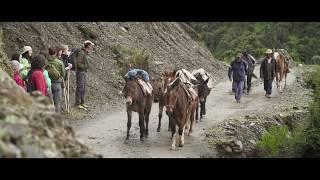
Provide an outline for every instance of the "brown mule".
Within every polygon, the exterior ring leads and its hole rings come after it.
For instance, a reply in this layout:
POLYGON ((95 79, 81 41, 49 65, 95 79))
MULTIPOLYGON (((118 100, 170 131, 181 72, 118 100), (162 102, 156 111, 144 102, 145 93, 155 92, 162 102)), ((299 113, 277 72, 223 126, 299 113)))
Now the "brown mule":
MULTIPOLYGON (((201 76, 197 76, 196 79, 201 83, 198 86, 198 96, 200 103, 200 122, 203 118, 203 114, 204 116, 206 113, 206 100, 208 95, 209 95, 211 91, 212 90, 208 88, 207 84, 209 80, 208 78, 206 81, 203 81, 202 77, 201 76)), ((196 111, 196 122, 198 122, 199 118, 199 106, 197 106, 196 111)))
POLYGON ((159 120, 158 125, 157 132, 160 132, 161 128, 161 122, 163 111, 165 104, 164 86, 164 80, 163 82, 162 78, 156 78, 158 79, 153 79, 151 80, 151 84, 153 88, 153 99, 154 103, 159 103, 159 111, 158 116, 159 120))
POLYGON ((148 138, 148 130, 149 116, 151 111, 152 103, 152 99, 153 99, 152 95, 144 95, 143 91, 139 85, 136 78, 132 80, 128 80, 125 85, 123 91, 124 95, 126 99, 127 119, 128 117, 127 126, 127 136, 126 140, 129 140, 131 124, 132 116, 132 111, 137 112, 139 116, 140 136, 140 140, 143 141, 144 137, 148 138))
POLYGON ((286 83, 287 73, 289 72, 289 68, 288 66, 285 62, 285 56, 280 52, 275 52, 274 55, 274 57, 276 61, 276 84, 278 89, 280 89, 280 93, 284 87, 285 89, 286 87, 286 83), (282 85, 283 81, 284 78, 284 85, 282 85))
MULTIPOLYGON (((163 90, 162 94, 163 92, 162 99, 163 103, 165 106, 166 100, 166 95, 165 91, 166 92, 169 85, 171 83, 175 80, 175 76, 173 72, 170 72, 166 70, 163 74, 163 90)), ((172 118, 169 116, 168 115, 169 120, 168 127, 168 131, 170 131, 171 130, 172 118)), ((160 132, 161 126, 161 119, 159 116, 158 131, 159 132, 160 132)), ((162 118, 163 106, 161 108, 160 105, 159 103, 159 115, 161 110, 161 116, 162 118)))
POLYGON ((175 151, 176 143, 176 139, 179 139, 178 140, 179 147, 182 147, 184 144, 184 131, 188 120, 190 119, 190 125, 189 134, 191 134, 194 120, 194 112, 196 108, 198 101, 198 99, 192 101, 188 99, 188 95, 183 88, 180 79, 177 79, 174 84, 173 84, 167 88, 166 97, 166 114, 170 117, 172 118, 171 126, 172 136, 172 142, 171 149, 175 151), (177 138, 176 127, 178 127, 178 138, 177 138))

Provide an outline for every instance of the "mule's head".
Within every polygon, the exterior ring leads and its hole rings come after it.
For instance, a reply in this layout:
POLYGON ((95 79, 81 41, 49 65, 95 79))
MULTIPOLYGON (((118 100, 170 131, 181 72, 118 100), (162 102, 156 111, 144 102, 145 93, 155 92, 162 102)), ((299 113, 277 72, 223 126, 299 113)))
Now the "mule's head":
POLYGON ((201 80, 197 79, 201 82, 200 83, 198 86, 198 95, 200 102, 203 102, 205 97, 207 97, 209 95, 210 89, 209 89, 207 84, 209 80, 209 77, 207 80, 203 81, 201 77, 201 80))
POLYGON ((159 78, 155 79, 151 79, 151 84, 153 88, 153 99, 155 103, 159 102, 162 97, 163 97, 164 91, 164 83, 162 78, 159 78))
POLYGON ((175 80, 174 72, 165 71, 163 75, 164 79, 164 88, 166 89, 169 85, 169 84, 175 80))
POLYGON ((135 79, 131 80, 127 80, 122 92, 123 92, 123 94, 126 99, 126 103, 127 105, 131 105, 137 95, 139 88, 138 90, 138 86, 137 83, 135 79))
POLYGON ((169 117, 170 116, 172 115, 177 101, 178 95, 177 89, 179 84, 181 83, 180 79, 178 79, 170 86, 168 86, 165 94, 166 102, 166 113, 169 117))

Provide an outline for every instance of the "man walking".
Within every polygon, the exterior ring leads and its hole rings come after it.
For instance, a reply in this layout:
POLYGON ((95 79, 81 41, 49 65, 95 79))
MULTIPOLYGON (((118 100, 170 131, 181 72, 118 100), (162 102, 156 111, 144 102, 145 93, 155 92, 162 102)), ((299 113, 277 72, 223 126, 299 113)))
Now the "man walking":
POLYGON ((265 96, 270 99, 270 95, 272 94, 272 83, 276 75, 276 61, 273 57, 272 50, 270 49, 269 48, 266 52, 266 58, 261 62, 260 73, 260 78, 264 80, 264 89, 266 92, 265 96))
POLYGON ((244 84, 246 73, 247 75, 247 69, 248 65, 247 64, 242 58, 242 53, 238 53, 237 57, 236 58, 233 62, 231 62, 228 73, 229 79, 231 82, 233 78, 233 80, 236 86, 235 93, 235 98, 238 104, 240 101, 243 91, 244 84), (232 74, 232 78, 231 80, 231 76, 232 74))

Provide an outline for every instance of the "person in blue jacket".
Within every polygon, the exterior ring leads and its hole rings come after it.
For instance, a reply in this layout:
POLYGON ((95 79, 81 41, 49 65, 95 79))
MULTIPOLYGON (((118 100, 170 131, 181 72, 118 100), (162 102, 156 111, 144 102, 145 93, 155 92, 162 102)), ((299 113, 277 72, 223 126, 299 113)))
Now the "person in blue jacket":
POLYGON ((240 101, 243 91, 244 83, 246 76, 248 73, 248 67, 247 62, 243 60, 242 55, 242 53, 239 53, 234 61, 231 62, 228 73, 229 80, 232 81, 233 78, 233 80, 236 86, 235 93, 235 98, 238 104, 240 101), (232 75, 232 79, 231 78, 232 75))

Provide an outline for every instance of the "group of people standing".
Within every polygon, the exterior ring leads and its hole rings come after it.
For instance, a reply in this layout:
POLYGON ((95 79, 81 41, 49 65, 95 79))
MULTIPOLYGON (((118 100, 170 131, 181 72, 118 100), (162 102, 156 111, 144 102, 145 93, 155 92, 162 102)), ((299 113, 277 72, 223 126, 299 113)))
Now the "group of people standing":
MULTIPOLYGON (((233 81, 232 90, 235 94, 235 98, 238 104, 242 96, 244 90, 247 90, 248 94, 251 90, 251 83, 255 66, 255 59, 250 55, 245 52, 241 52, 243 53, 238 53, 236 59, 231 62, 228 73, 229 81, 233 81)), ((276 61, 273 56, 273 51, 269 48, 266 52, 266 56, 261 63, 260 70, 260 77, 264 82, 264 89, 266 92, 265 96, 270 99, 272 92, 272 83, 276 75, 276 61)))
POLYGON ((83 109, 87 110, 88 107, 85 103, 84 97, 85 97, 86 78, 86 74, 89 67, 88 64, 88 55, 94 45, 95 44, 88 40, 84 42, 83 48, 70 52, 67 45, 62 45, 41 50, 39 54, 33 57, 33 49, 29 46, 24 46, 21 52, 12 54, 11 65, 14 72, 13 78, 18 85, 28 92, 39 91, 41 92, 43 96, 47 96, 55 106, 55 111, 58 112, 65 110, 62 105, 63 99, 62 97, 65 96, 65 84, 69 79, 71 70, 76 70, 76 76, 77 85, 76 92, 76 105, 79 109, 83 109))

